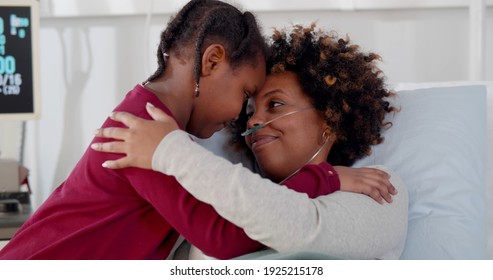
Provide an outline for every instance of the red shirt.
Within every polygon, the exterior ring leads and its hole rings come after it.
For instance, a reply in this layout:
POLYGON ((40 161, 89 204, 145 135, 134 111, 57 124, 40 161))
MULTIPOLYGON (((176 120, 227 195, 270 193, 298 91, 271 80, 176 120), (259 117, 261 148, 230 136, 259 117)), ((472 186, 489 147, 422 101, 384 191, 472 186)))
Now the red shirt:
MULTIPOLYGON (((180 234, 206 254, 215 258, 228 259, 259 250, 263 245, 248 238, 242 229, 220 217, 210 205, 198 201, 179 185, 175 178, 154 171, 131 168, 116 170, 105 169, 101 166, 104 161, 121 157, 117 154, 101 153, 88 148, 69 176, 49 197, 0 252, 0 259, 164 259, 168 257, 180 234)), ((327 164, 307 166, 285 183, 289 187, 308 193, 311 197, 327 194, 339 189, 339 180, 332 167, 327 164), (334 174, 330 175, 328 169, 334 174)), ((145 105, 148 101, 172 115, 154 94, 139 85, 137 85, 114 111, 126 111, 143 118, 150 119, 145 109, 145 105)), ((124 126, 107 118, 102 127, 124 126)), ((105 139, 97 139, 97 142, 110 141, 105 139)))

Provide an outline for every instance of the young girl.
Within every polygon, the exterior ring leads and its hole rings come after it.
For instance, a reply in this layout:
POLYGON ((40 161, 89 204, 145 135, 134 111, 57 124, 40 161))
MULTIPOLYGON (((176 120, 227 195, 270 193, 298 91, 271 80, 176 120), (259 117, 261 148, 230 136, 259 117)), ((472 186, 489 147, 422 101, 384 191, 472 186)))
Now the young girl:
MULTIPOLYGON (((264 246, 248 238, 241 229, 219 217, 211 206, 197 201, 180 186, 174 178, 156 172, 137 169, 128 169, 109 172, 100 165, 107 160, 115 159, 118 155, 98 153, 89 148, 69 176, 19 230, 13 238, 0 252, 0 259, 164 259, 170 257, 183 236, 208 254, 220 258, 230 258, 260 249, 264 246)), ((134 87, 114 110, 130 112, 144 118, 149 118, 144 108, 145 103, 151 102, 173 117, 180 127, 197 137, 207 138, 236 118, 240 112, 243 101, 258 90, 264 82, 265 72, 266 45, 253 15, 248 12, 243 13, 229 4, 212 0, 195 0, 185 5, 170 22, 162 33, 157 55, 159 66, 156 72, 145 82, 134 87)), ((121 125, 111 120, 107 120, 102 127, 121 125)))
MULTIPOLYGON (((279 186, 254 174, 243 168, 216 157, 188 139, 186 134, 178 130, 174 122, 150 105, 146 107, 159 122, 142 120, 125 113, 114 113, 113 118, 124 122, 130 129, 99 130, 98 135, 125 140, 117 147, 95 144, 96 150, 126 153, 126 157, 105 163, 108 168, 131 166, 146 168, 152 168, 161 172, 175 175, 185 188, 198 198, 213 205, 220 214, 245 229, 249 236, 280 252, 300 251, 312 251, 350 258, 398 258, 403 249, 407 230, 407 195, 404 184, 394 174, 390 179, 369 168, 355 170, 340 166, 336 169, 342 181, 346 178, 342 173, 350 172, 365 182, 360 191, 379 201, 386 200, 392 204, 377 205, 365 196, 342 192, 310 199, 305 195, 279 186), (387 179, 399 190, 399 196, 390 186, 387 179), (366 189, 375 183, 385 188, 366 189)), ((249 100, 247 109, 249 120, 239 119, 237 123, 259 165, 261 172, 275 182, 294 183, 290 188, 303 192, 312 184, 306 170, 331 172, 328 162, 348 165, 369 153, 370 147, 383 141, 380 132, 386 126, 385 115, 395 110, 386 100, 393 94, 384 88, 384 78, 376 66, 378 55, 362 53, 348 41, 310 27, 295 26, 291 33, 275 32, 268 67, 270 73, 262 89, 249 100)), ((324 186, 332 182, 319 181, 324 186)))

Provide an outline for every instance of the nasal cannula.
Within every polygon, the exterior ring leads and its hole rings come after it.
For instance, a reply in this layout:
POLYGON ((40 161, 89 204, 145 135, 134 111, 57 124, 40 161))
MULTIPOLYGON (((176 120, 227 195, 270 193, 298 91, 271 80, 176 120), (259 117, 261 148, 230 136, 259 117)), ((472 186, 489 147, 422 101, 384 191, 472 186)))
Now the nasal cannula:
POLYGON ((254 133, 260 129, 266 126, 274 121, 287 116, 303 111, 309 109, 314 109, 311 107, 307 108, 306 108, 289 112, 285 114, 274 118, 262 124, 258 124, 253 127, 249 129, 248 129, 242 133, 241 132, 241 136, 246 136, 254 133))
MULTIPOLYGON (((294 114, 308 109, 314 109, 310 107, 306 108, 289 112, 283 115, 274 118, 262 124, 258 124, 242 133, 241 132, 241 136, 246 136, 254 133, 276 120, 280 119, 280 118, 294 114)), ((300 171, 302 167, 308 164, 320 153, 330 137, 326 137, 328 138, 324 139, 324 143, 320 146, 310 159, 305 162, 302 166, 293 172, 279 183, 280 184, 281 184, 293 176, 300 171)))

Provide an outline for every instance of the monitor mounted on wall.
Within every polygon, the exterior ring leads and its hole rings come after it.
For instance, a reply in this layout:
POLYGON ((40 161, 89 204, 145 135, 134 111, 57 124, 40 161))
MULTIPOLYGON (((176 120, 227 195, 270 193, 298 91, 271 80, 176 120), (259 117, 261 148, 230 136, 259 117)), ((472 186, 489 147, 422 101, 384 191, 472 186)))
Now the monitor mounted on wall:
POLYGON ((39 1, 33 0, 0 0, 0 120, 23 120, 38 119, 40 115, 40 99, 39 52, 39 1))

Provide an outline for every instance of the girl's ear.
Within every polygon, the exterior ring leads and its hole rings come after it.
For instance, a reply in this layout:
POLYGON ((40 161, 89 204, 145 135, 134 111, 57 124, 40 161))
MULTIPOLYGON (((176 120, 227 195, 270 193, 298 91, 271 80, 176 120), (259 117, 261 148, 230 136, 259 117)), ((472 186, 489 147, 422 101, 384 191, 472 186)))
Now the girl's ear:
POLYGON ((202 56, 201 76, 207 76, 211 74, 212 70, 214 70, 218 65, 218 64, 222 63, 226 61, 226 53, 223 45, 219 44, 211 44, 211 45, 207 47, 202 56))

